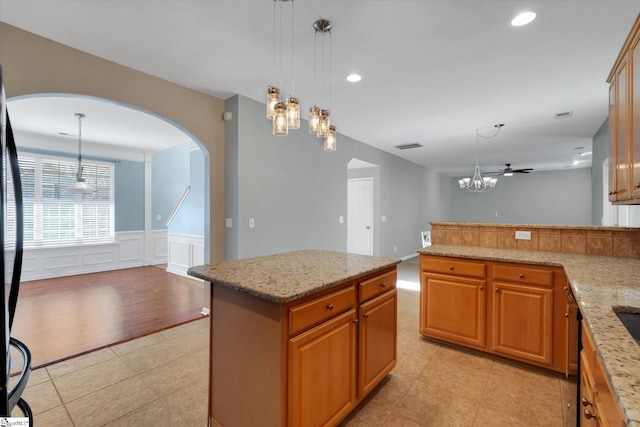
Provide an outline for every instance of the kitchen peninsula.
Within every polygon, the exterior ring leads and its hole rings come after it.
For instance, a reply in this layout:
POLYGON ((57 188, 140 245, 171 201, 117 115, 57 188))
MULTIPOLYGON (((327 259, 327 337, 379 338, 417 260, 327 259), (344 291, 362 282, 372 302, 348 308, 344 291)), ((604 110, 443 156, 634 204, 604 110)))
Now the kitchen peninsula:
MULTIPOLYGON (((612 308, 619 307, 640 311, 640 258, 637 251, 640 230, 599 227, 557 227, 513 225, 449 223, 433 223, 436 237, 433 245, 420 250, 422 293, 428 277, 432 276, 446 284, 444 277, 452 276, 451 270, 462 276, 467 276, 460 281, 469 287, 476 286, 478 298, 486 294, 486 301, 493 301, 493 311, 500 302, 502 289, 509 290, 512 296, 518 294, 506 285, 521 280, 528 289, 551 289, 552 285, 546 285, 547 275, 537 274, 545 270, 562 269, 582 316, 583 361, 582 370, 588 363, 597 365, 595 380, 598 393, 584 395, 593 384, 582 384, 581 397, 587 397, 579 409, 581 416, 589 420, 599 417, 598 409, 603 408, 615 418, 618 410, 623 425, 640 427, 640 347, 618 318, 612 308), (585 238, 590 232, 595 240, 586 243, 599 251, 617 251, 625 255, 588 255, 585 249, 585 238), (533 230, 532 240, 516 241, 514 235, 516 230, 533 230), (553 253, 549 237, 557 234, 557 249, 553 253), (437 262, 426 267, 427 262, 446 260, 439 274, 437 262), (508 270, 503 270, 513 265, 513 277, 507 280, 508 270), (519 244, 531 246, 526 250, 518 250, 519 244), (595 354, 583 353, 592 346, 595 354), (608 240, 608 248, 603 249, 602 243, 608 240), (563 247, 576 253, 561 252, 563 247), (599 386, 599 374, 605 386, 599 386), (611 393, 607 396, 607 385, 611 393), (484 266, 484 271, 477 266, 484 266)), ((491 344, 486 343, 486 348, 496 348, 498 330, 487 315, 486 325, 492 328, 491 344)), ((421 299, 421 317, 425 314, 421 299)), ((542 367, 543 361, 533 362, 542 367)))
POLYGON ((223 262, 190 268, 188 274, 211 282, 211 335, 209 415, 212 425, 233 426, 237 425, 290 426, 337 424, 392 370, 396 362, 397 316, 396 266, 401 260, 318 250, 305 250, 248 259, 223 262))

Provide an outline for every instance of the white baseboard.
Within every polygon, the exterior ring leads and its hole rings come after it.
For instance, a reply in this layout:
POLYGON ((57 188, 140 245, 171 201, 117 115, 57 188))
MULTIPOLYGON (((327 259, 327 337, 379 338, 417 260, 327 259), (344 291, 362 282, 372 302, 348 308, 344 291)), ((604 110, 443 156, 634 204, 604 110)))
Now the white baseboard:
POLYGON ((399 258, 403 261, 409 260, 409 259, 417 257, 419 255, 417 252, 410 255, 409 255, 399 258))

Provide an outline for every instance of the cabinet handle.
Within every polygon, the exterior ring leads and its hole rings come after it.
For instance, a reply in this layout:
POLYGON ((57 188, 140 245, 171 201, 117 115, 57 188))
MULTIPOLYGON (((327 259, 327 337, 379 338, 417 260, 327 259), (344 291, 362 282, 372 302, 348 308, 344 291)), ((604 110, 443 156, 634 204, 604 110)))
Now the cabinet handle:
POLYGON ((380 284, 381 289, 382 288, 385 288, 386 286, 386 285, 384 282, 380 284))
POLYGON ((519 278, 522 278, 520 279, 524 278, 524 274, 522 273, 521 273, 519 274, 519 278))
POLYGON ((333 304, 329 304, 325 307, 329 310, 332 310, 334 308, 333 304))
POLYGON ((581 404, 584 406, 591 406, 592 404, 586 397, 582 396, 581 399, 581 404))
POLYGON ((364 319, 365 318, 368 318, 370 316, 368 315, 370 314, 367 313, 363 314, 364 319))
POLYGON ((587 420, 594 418, 598 418, 597 417, 595 413, 593 413, 587 409, 584 410, 584 415, 587 420))

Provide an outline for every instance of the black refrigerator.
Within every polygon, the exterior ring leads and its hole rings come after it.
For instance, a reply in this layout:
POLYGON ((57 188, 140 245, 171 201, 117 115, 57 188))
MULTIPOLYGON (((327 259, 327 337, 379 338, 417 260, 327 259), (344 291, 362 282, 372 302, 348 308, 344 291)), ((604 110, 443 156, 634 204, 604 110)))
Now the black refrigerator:
POLYGON ((22 264, 23 246, 23 223, 22 192, 17 152, 7 106, 2 76, 2 65, 0 65, 0 159, 1 166, 0 183, 0 274, 4 281, 2 288, 2 307, 0 307, 0 341, 3 347, 3 355, 0 359, 0 369, 3 375, 0 385, 0 422, 4 418, 12 417, 12 410, 17 418, 28 418, 29 425, 33 426, 33 416, 28 404, 21 397, 28 380, 30 372, 31 357, 28 348, 21 342, 11 336, 11 329, 17 304, 22 264), (14 409, 16 405, 23 413, 16 416, 14 409))

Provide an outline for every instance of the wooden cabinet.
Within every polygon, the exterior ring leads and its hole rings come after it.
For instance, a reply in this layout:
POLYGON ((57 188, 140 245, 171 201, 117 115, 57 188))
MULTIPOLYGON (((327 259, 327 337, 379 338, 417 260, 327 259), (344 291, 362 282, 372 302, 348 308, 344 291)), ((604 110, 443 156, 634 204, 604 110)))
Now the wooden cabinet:
POLYGON ((212 285, 212 310, 213 316, 211 332, 210 399, 210 414, 214 422, 224 426, 247 425, 274 426, 335 426, 396 366, 397 344, 397 308, 396 271, 394 267, 349 281, 287 303, 276 303, 219 285, 212 285))
POLYGON ((481 349, 485 349, 485 310, 486 302, 484 291, 486 284, 486 280, 449 275, 422 273, 421 291, 420 329, 422 334, 428 336, 481 349))
POLYGON ((510 263, 472 260, 426 255, 421 256, 420 333, 425 336, 473 348, 567 374, 575 371, 575 362, 572 366, 568 361, 566 318, 567 309, 565 292, 566 278, 561 268, 557 268, 510 263))
POLYGON ((365 396, 395 367, 397 356, 397 289, 393 289, 359 306, 360 307, 359 336, 359 379, 358 396, 365 396))
POLYGON ((607 80, 610 84, 609 93, 609 122, 608 126, 609 138, 609 200, 616 204, 640 204, 640 54, 638 45, 640 41, 640 14, 621 51, 607 80))
POLYGON ((605 375, 602 364, 589 333, 583 325, 581 332, 583 348, 580 353, 581 368, 580 373, 580 394, 579 399, 581 406, 579 410, 580 422, 580 427, 624 427, 626 424, 617 404, 610 384, 605 375))
POLYGON ((565 350, 566 352, 566 364, 565 373, 568 374, 576 373, 578 369, 578 360, 579 356, 578 343, 578 337, 580 332, 579 328, 578 311, 578 307, 574 297, 568 286, 564 286, 564 288, 566 298, 565 321, 565 336, 567 337, 565 350))
POLYGON ((356 343, 356 310, 352 309, 345 313, 321 324, 289 340, 289 376, 288 393, 289 425, 300 426, 316 426, 335 425, 355 407, 357 401, 356 386, 356 343))

